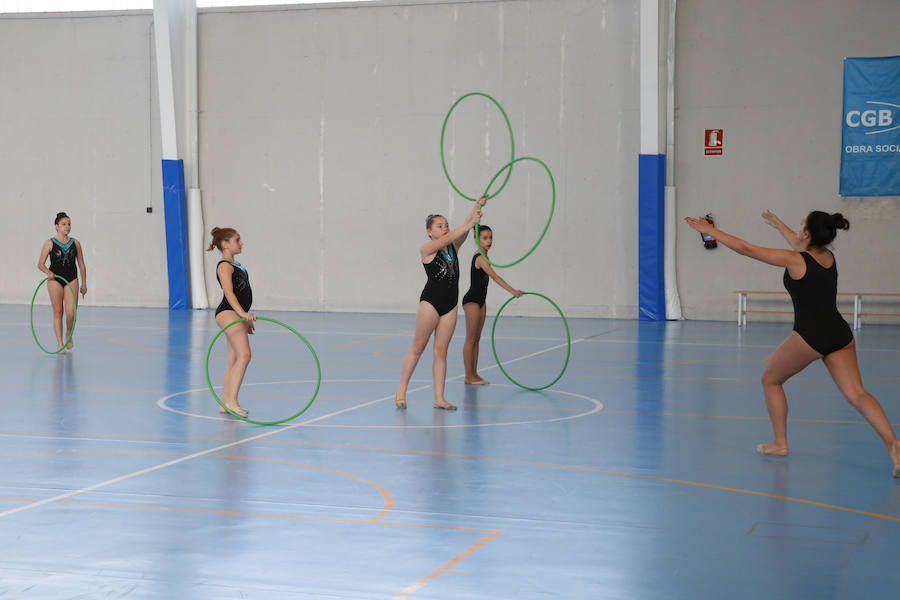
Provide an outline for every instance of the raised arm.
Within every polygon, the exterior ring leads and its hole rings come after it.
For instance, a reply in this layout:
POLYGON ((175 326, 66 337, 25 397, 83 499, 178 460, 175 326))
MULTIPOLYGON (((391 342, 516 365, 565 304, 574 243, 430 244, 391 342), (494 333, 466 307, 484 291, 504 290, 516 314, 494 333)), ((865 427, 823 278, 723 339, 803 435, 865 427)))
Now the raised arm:
POLYGON ((796 233, 784 223, 770 210, 766 210, 762 215, 764 221, 769 225, 776 229, 784 238, 792 249, 799 252, 807 249, 807 244, 800 240, 796 233))
POLYGON ((805 261, 799 252, 791 250, 776 249, 757 246, 739 238, 726 233, 716 228, 704 219, 698 219, 686 216, 685 221, 691 228, 701 233, 711 235, 718 241, 727 247, 738 253, 771 265, 788 268, 790 275, 796 278, 802 277, 805 272, 805 261))
POLYGON ((467 217, 466 221, 469 226, 458 236, 453 239, 454 248, 458 250, 468 237, 469 231, 475 224, 480 222, 481 215, 481 211, 487 200, 487 196, 481 196, 475 204, 467 217))
POLYGON ((499 285, 515 297, 520 297, 523 293, 522 291, 514 288, 505 281, 480 254, 476 259, 476 267, 483 270, 499 285))
POLYGON ((469 230, 475 223, 480 222, 481 215, 480 210, 484 203, 480 198, 479 201, 469 214, 466 219, 463 225, 451 230, 446 234, 438 238, 430 240, 420 247, 420 252, 423 262, 429 262, 427 259, 435 254, 441 249, 452 243, 456 249, 464 242, 469 230))
POLYGON ((83 299, 87 291, 87 277, 85 263, 83 258, 84 254, 80 243, 76 238, 75 243, 77 250, 77 258, 81 282, 80 289, 83 299))
POLYGON ((48 276, 48 278, 53 279, 55 275, 46 265, 47 260, 53 243, 48 239, 42 246, 37 264, 37 268, 48 276))

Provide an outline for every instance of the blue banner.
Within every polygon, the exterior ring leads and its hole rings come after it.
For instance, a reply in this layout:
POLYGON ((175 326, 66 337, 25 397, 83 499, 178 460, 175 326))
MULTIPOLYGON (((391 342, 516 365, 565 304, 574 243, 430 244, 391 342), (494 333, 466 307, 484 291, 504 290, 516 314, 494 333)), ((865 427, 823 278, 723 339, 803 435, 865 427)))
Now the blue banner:
POLYGON ((840 177, 840 196, 875 196, 900 195, 900 56, 881 58, 845 58, 844 63, 844 80, 842 146, 840 177))

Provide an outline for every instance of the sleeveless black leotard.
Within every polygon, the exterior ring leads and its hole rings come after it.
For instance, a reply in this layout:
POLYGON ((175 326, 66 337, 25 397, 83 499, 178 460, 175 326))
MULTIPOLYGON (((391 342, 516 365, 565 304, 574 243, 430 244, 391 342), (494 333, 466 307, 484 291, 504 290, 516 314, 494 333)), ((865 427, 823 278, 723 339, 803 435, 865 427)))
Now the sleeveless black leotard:
MULTIPOLYGON (((56 275, 63 277, 66 281, 71 282, 78 278, 77 261, 77 247, 75 243, 75 238, 70 238, 67 244, 60 243, 56 238, 51 238, 52 244, 49 255, 50 261, 49 269, 56 275)), ((65 285, 63 282, 55 278, 53 280, 61 286, 65 285)))
MULTIPOLYGON (((239 264, 224 260, 220 260, 216 267, 216 274, 217 280, 221 287, 221 281, 218 274, 218 266, 223 263, 231 264, 234 267, 232 275, 232 285, 234 293, 241 307, 245 312, 250 310, 252 303, 252 292, 246 268, 239 264)), ((215 316, 226 310, 233 310, 227 298, 223 293, 223 298, 215 312, 215 316)))
POLYGON ((800 279, 792 279, 786 268, 783 279, 784 285, 791 297, 793 303, 795 316, 793 329, 816 351, 824 356, 847 346, 853 339, 852 330, 838 310, 836 300, 838 275, 835 262, 831 267, 825 268, 806 252, 801 252, 806 264, 806 274, 800 279))
POLYGON ((463 297, 462 304, 473 303, 477 303, 481 308, 485 305, 488 286, 490 276, 482 269, 478 269, 475 265, 480 253, 474 255, 472 261, 470 271, 470 287, 463 297))
POLYGON ((455 249, 452 244, 437 252, 433 260, 429 263, 422 263, 428 278, 419 300, 427 302, 434 307, 440 316, 447 314, 458 305, 458 296, 459 264, 455 249))

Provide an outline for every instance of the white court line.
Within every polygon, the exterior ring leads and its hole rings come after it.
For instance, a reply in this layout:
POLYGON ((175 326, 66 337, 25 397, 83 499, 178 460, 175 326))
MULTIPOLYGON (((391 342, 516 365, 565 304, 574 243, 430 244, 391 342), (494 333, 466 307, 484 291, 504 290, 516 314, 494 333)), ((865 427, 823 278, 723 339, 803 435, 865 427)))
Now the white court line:
MULTIPOLYGON (((83 488, 31 503, 6 511, 0 512, 0 517, 3 517, 75 496, 142 475, 166 468, 192 459, 210 454, 248 442, 267 437, 291 429, 299 427, 393 398, 391 395, 337 411, 299 423, 277 429, 222 445, 124 475, 83 488)), ((413 392, 430 387, 430 384, 413 390, 413 392)))
MULTIPOLYGON (((92 485, 1 512, 0 518, 72 497, 142 475, 166 468, 180 463, 252 441, 268 437, 278 433, 299 427, 391 399, 395 396, 390 395, 305 421, 232 442, 163 463, 92 485)), ((562 344, 515 359, 507 362, 507 364, 542 354, 567 345, 562 344)), ((424 390, 433 386, 429 384, 408 390, 408 394, 424 390)), ((449 379, 458 379, 465 376, 462 374, 449 379)), ((577 343, 585 340, 579 338, 571 343, 577 343)), ((486 368, 497 367, 495 365, 486 368)))

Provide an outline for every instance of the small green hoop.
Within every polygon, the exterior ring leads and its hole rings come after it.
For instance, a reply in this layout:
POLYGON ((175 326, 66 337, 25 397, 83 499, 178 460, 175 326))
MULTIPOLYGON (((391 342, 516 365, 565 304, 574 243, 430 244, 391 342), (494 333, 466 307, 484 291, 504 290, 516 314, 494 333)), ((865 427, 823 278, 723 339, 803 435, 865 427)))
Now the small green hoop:
POLYGON ((274 319, 263 317, 257 317, 257 320, 271 322, 281 326, 293 332, 309 349, 315 361, 317 369, 317 381, 315 391, 307 404, 297 413, 283 419, 271 421, 258 421, 236 414, 225 405, 215 391, 209 375, 209 364, 212 348, 219 337, 229 328, 239 323, 244 322, 248 319, 242 318, 234 321, 225 326, 215 335, 210 344, 207 352, 205 364, 206 377, 209 389, 218 404, 233 416, 246 422, 259 425, 277 425, 292 420, 306 411, 312 404, 316 398, 320 388, 322 377, 322 373, 320 363, 316 353, 312 346, 306 338, 287 324, 274 319))
POLYGON ((521 262, 531 254, 538 246, 544 238, 550 226, 555 209, 556 194, 555 181, 549 168, 541 159, 526 156, 514 159, 506 165, 492 178, 485 191, 486 196, 495 181, 503 171, 508 169, 511 173, 513 164, 517 162, 527 160, 536 162, 542 166, 547 173, 550 180, 552 192, 551 206, 547 221, 539 237, 531 248, 520 258, 513 262, 506 264, 498 264, 491 261, 487 256, 481 246, 479 233, 480 229, 480 224, 476 223, 475 228, 475 239, 479 252, 486 262, 496 268, 505 268, 513 266, 521 262))
POLYGON ((73 324, 68 337, 61 348, 56 351, 50 351, 43 347, 39 341, 35 331, 33 319, 34 305, 40 287, 49 280, 49 277, 43 279, 36 288, 32 298, 30 310, 30 322, 32 334, 35 341, 39 348, 44 352, 51 355, 58 354, 63 351, 71 340, 74 332, 77 313, 77 294, 69 281, 59 275, 55 275, 55 278, 64 282, 65 287, 69 288, 72 294, 73 300, 73 324))
POLYGON ((517 297, 511 296, 501 307, 494 318, 491 335, 491 343, 493 352, 497 365, 506 377, 514 384, 526 390, 537 391, 549 388, 562 378, 567 368, 569 362, 571 351, 571 339, 569 327, 565 316, 559 306, 552 300, 548 297, 542 294, 534 292, 525 292, 521 295, 531 295, 538 296, 548 301, 558 312, 562 319, 565 326, 567 337, 567 349, 565 361, 562 370, 558 376, 549 383, 543 386, 537 387, 530 387, 517 382, 504 368, 498 356, 495 341, 496 328, 502 312, 509 303, 517 297))
MULTIPOLYGON (((514 138, 510 122, 506 113, 502 107, 494 98, 487 94, 482 92, 470 92, 459 98, 450 108, 444 120, 441 131, 440 142, 440 151, 441 161, 444 173, 448 181, 455 191, 462 197, 474 202, 477 198, 468 196, 457 187, 451 178, 446 163, 444 151, 444 143, 445 131, 451 115, 456 106, 466 98, 472 96, 481 96, 486 98, 492 102, 498 109, 502 115, 508 128, 511 150, 510 158, 511 162, 515 157, 514 138)), ((511 168, 500 188, 495 194, 495 196, 499 194, 506 185, 511 175, 511 168)))

